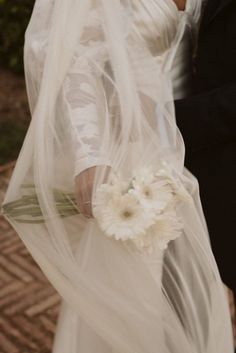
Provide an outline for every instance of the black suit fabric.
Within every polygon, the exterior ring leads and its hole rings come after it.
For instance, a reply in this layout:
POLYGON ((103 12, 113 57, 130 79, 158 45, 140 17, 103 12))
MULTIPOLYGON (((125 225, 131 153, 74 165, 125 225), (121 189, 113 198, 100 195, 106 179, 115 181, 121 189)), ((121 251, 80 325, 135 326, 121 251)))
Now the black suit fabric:
POLYGON ((235 268, 236 262, 236 163, 236 0, 208 0, 202 19, 195 62, 194 95, 186 99, 176 101, 176 114, 177 124, 183 136, 186 147, 186 166, 198 179, 200 187, 200 194, 211 240, 213 250, 223 281, 236 292, 235 268))

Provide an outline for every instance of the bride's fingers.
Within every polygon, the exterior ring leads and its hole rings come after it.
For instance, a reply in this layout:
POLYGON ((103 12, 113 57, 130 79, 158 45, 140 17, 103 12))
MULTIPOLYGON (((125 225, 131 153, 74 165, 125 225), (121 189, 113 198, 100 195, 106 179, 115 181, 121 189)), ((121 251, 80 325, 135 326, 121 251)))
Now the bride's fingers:
POLYGON ((83 192, 80 188, 78 191, 77 189, 76 196, 76 202, 79 209, 80 214, 84 215, 86 211, 85 208, 83 193, 83 192))
POLYGON ((93 217, 92 210, 92 197, 94 184, 95 172, 95 168, 91 168, 89 169, 88 170, 86 184, 83 195, 83 201, 82 199, 83 205, 83 212, 84 216, 88 218, 92 218, 93 217))
POLYGON ((92 216, 92 211, 91 200, 92 198, 91 185, 88 184, 81 192, 78 196, 78 204, 81 214, 87 218, 91 218, 92 216))
POLYGON ((104 170, 104 166, 99 169, 99 167, 93 167, 89 168, 80 174, 76 177, 75 186, 77 204, 79 208, 81 214, 86 217, 89 218, 93 217, 92 210, 92 196, 93 192, 95 175, 96 171, 99 171, 98 177, 100 180, 100 182, 105 182, 108 178, 111 167, 106 166, 104 170))
POLYGON ((90 200, 80 196, 78 196, 77 201, 78 207, 80 211, 80 215, 81 214, 86 217, 90 217, 91 215, 91 208, 90 204, 91 204, 90 200))
POLYGON ((83 214, 85 217, 90 218, 92 217, 92 213, 91 200, 87 200, 83 201, 83 214))

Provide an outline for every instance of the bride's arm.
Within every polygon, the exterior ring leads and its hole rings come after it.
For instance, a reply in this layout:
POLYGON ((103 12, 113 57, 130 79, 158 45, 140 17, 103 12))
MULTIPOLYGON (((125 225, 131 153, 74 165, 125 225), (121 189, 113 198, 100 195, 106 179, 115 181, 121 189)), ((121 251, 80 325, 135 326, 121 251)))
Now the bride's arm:
POLYGON ((74 153, 74 167, 75 185, 77 200, 81 213, 86 216, 91 216, 91 201, 94 178, 98 166, 110 165, 106 155, 106 151, 102 150, 101 144, 102 134, 102 128, 105 111, 104 91, 102 79, 102 75, 107 58, 107 53, 103 37, 102 29, 96 21, 96 13, 94 18, 92 18, 92 25, 89 24, 84 31, 79 48, 74 57, 72 65, 65 79, 63 86, 63 100, 65 104, 71 127, 71 135, 74 153))

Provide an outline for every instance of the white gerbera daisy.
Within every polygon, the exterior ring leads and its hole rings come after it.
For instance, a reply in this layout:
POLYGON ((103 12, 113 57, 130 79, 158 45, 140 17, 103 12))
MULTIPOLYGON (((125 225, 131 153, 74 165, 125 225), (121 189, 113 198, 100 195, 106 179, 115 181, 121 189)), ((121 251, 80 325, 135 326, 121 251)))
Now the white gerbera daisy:
POLYGON ((105 233, 108 237, 113 237, 117 240, 123 240, 131 239, 145 233, 146 229, 147 229, 154 223, 155 215, 151 212, 146 212, 135 197, 129 194, 124 194, 126 195, 115 196, 111 198, 107 205, 99 205, 99 207, 95 207, 95 211, 94 213, 101 228, 105 233))
POLYGON ((111 198, 118 197, 127 192, 129 187, 129 183, 120 179, 117 175, 113 174, 112 174, 110 178, 110 179, 109 183, 105 183, 100 185, 96 191, 96 195, 93 204, 95 210, 98 207, 105 207, 110 200, 111 198))
POLYGON ((155 173, 155 177, 159 179, 166 180, 172 188, 173 190, 174 195, 179 199, 183 201, 192 202, 192 200, 191 196, 188 192, 184 186, 183 182, 181 181, 180 176, 175 169, 171 167, 168 163, 164 162, 163 163, 163 168, 157 171, 159 172, 155 173))
POLYGON ((182 233, 183 229, 183 225, 179 218, 174 210, 169 210, 158 218, 154 225, 149 228, 145 234, 135 238, 132 241, 140 252, 148 254, 152 253, 157 248, 163 250, 167 248, 169 242, 179 237, 182 233))
POLYGON ((170 210, 169 210, 162 215, 156 222, 148 231, 148 233, 153 234, 153 235, 158 243, 159 248, 163 249, 167 249, 168 244, 171 240, 175 240, 177 238, 182 234, 183 228, 183 224, 177 215, 174 209, 170 210))
POLYGON ((155 174, 152 166, 148 166, 150 167, 143 167, 136 170, 135 169, 133 179, 137 184, 142 183, 149 184, 155 181, 155 174))
POLYGON ((135 195, 138 199, 142 206, 148 209, 154 209, 157 214, 159 214, 166 208, 173 198, 173 192, 171 186, 164 180, 158 180, 151 183, 146 183, 146 181, 138 181, 134 178, 133 183, 133 189, 130 190, 129 193, 135 195))

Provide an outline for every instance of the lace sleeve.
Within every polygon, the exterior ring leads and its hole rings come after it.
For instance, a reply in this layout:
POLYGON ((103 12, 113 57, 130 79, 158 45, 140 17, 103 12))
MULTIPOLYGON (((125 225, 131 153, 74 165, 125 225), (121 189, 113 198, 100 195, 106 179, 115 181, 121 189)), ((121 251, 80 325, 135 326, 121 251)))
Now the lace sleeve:
POLYGON ((66 105, 66 109, 68 114, 71 128, 71 134, 75 156, 75 166, 74 175, 77 175, 86 169, 92 166, 103 165, 103 164, 110 165, 110 164, 101 148, 101 131, 105 104, 104 91, 102 80, 103 71, 107 58, 107 53, 106 46, 104 41, 102 27, 99 19, 99 15, 95 9, 89 16, 88 24, 85 28, 82 38, 73 59, 72 65, 65 79, 63 87, 63 99, 66 105))

